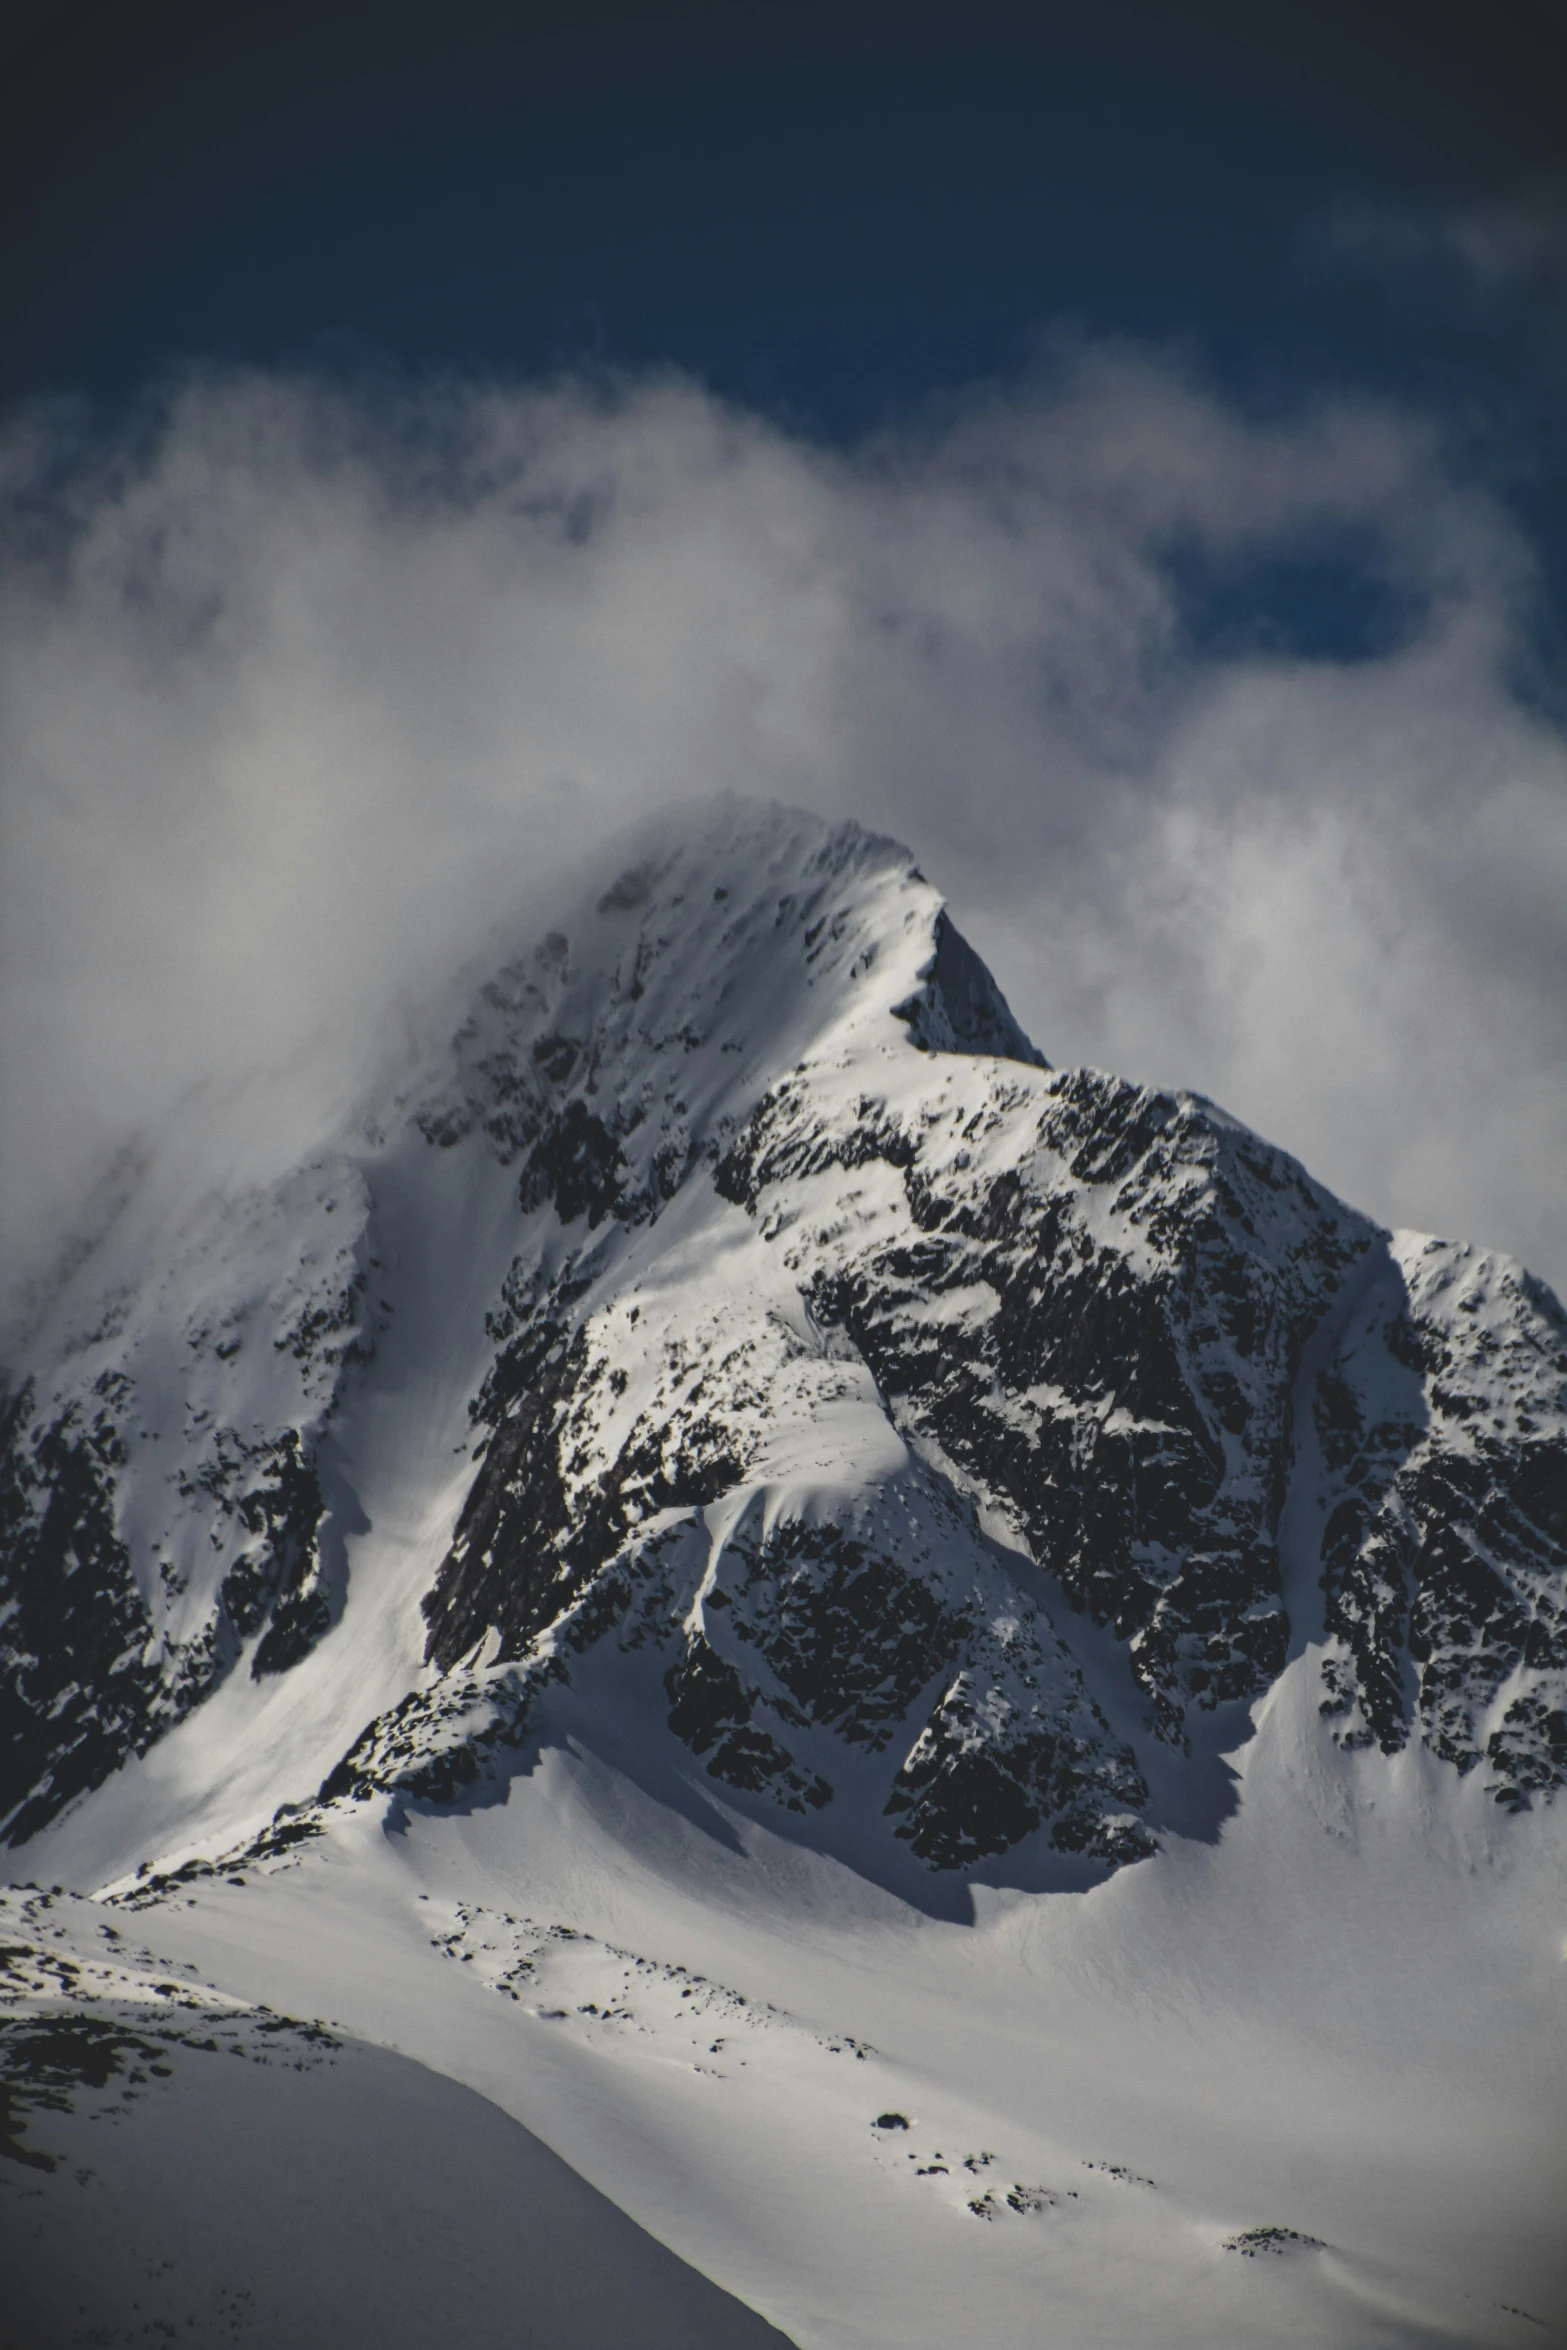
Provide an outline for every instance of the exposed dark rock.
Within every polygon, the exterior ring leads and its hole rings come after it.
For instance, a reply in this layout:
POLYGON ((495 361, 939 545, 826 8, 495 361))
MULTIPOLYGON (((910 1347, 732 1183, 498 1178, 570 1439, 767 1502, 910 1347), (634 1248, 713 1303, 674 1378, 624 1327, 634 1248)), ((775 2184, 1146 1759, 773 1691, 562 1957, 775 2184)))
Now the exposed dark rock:
POLYGON ((586 1333, 580 1328, 568 1340, 564 1324, 548 1309, 501 1354, 480 1404, 494 1431, 459 1520, 453 1544, 425 1601, 428 1659, 448 1670, 492 1628, 501 1634, 501 1658, 517 1658, 574 1603, 641 1522, 665 1508, 698 1506, 725 1491, 740 1475, 731 1432, 715 1417, 695 1417, 675 1432, 658 1420, 636 1428, 612 1464, 584 1492, 569 1488, 563 1449, 596 1384, 609 1382, 613 1366, 590 1361, 586 1333))
POLYGON ((330 1603, 323 1591, 318 1588, 282 1594, 274 1608, 272 1621, 253 1656, 251 1670, 254 1678, 284 1672, 307 1656, 332 1627, 333 1617, 330 1603))
POLYGON ((1275 2225, 1263 2225, 1246 2230, 1225 2242, 1224 2249, 1238 2252, 1244 2257, 1253 2258, 1266 2254, 1283 2257, 1296 2252, 1325 2249, 1322 2240, 1295 2230, 1275 2225))
POLYGON ((711 1775, 745 1791, 771 1793, 788 1809, 803 1813, 807 1807, 818 1808, 832 1799, 832 1786, 818 1774, 798 1770, 792 1753, 754 1719, 759 1691, 746 1688, 734 1666, 722 1659, 699 1633, 688 1637, 685 1652, 666 1677, 666 1690, 671 1700, 669 1727, 699 1756, 711 1754, 707 1766, 711 1775))
POLYGON ((1350 1324, 1318 1385, 1314 1422, 1336 1488, 1322 1544, 1326 1626, 1340 1646, 1325 1659, 1322 1710, 1342 1744, 1399 1751, 1414 1731, 1463 1774, 1488 1760, 1495 1800, 1513 1810, 1567 1779, 1567 1442, 1556 1430, 1567 1393, 1567 1323, 1551 1293, 1496 1261, 1432 1242, 1406 1267, 1391 1263, 1350 1324))
POLYGON ((1059 1710, 1022 1706, 972 1671, 964 1671, 949 1686, 900 1770, 886 1808, 899 1834, 934 1868, 957 1868, 1008 1849, 1048 1820, 1054 1848, 1120 1863, 1155 1851, 1155 1840, 1131 1811, 1147 1802, 1147 1788, 1129 1751, 1113 1748, 1100 1716, 1089 1725, 1099 1736, 1075 1736, 1059 1710), (1106 1808, 1118 1801, 1128 1808, 1122 1814, 1106 1808))
POLYGON ((592 1229, 616 1206, 624 1160, 620 1147, 600 1119, 575 1096, 552 1118, 531 1148, 519 1184, 519 1203, 526 1214, 551 1200, 562 1222, 568 1224, 585 1215, 592 1229))
POLYGON ((1018 1025, 987 967, 942 910, 935 921, 935 955, 920 990, 894 1007, 895 1015, 907 1023, 911 1040, 923 1051, 960 1051, 1012 1059, 1044 1068, 1050 1065, 1018 1025))
MULTIPOLYGON (((1055 1077, 1029 1141, 1046 1147, 977 1180, 962 1155, 908 1166, 905 1187, 921 1239, 816 1274, 812 1310, 849 1333, 903 1424, 1014 1513, 1036 1558, 1058 1575, 1073 1599, 1125 1641, 1167 1735, 1179 1736, 1181 1709, 1258 1695, 1282 1666, 1288 1637, 1276 1547, 1294 1374, 1303 1343, 1370 1234, 1288 1161, 1187 1098, 1160 1096, 1080 1071, 1055 1077), (994 1303, 979 1317, 968 1306, 981 1287, 994 1303), (1090 1215, 1081 1186, 1103 1194, 1090 1215), (930 1312, 946 1296, 962 1310, 930 1312)), ((795 1136, 774 1117, 735 1159, 740 1193, 759 1203, 770 1185, 828 1160, 830 1144, 795 1136)))
MULTIPOLYGON (((318 1789, 317 1806, 385 1794, 447 1804, 479 1782, 499 1754, 519 1748, 534 1725, 538 1689, 559 1671, 547 1664, 529 1674, 512 1671, 457 1674, 409 1693, 395 1706, 371 1720, 318 1789)), ((307 1808, 305 1824, 315 1824, 307 1808)))
POLYGON ((804 1719, 879 1752, 924 1686, 953 1659, 967 1627, 919 1575, 905 1572, 893 1559, 836 1526, 782 1521, 754 1544, 742 1534, 728 1543, 722 1565, 724 1581, 709 1597, 733 1605, 736 1638, 754 1644, 804 1719))
POLYGON ((720 1196, 751 1210, 767 1186, 836 1168, 848 1170, 878 1161, 907 1168, 916 1158, 917 1144, 873 1097, 862 1097, 853 1123, 838 1130, 813 1119, 809 1088, 798 1080, 786 1080, 770 1092, 717 1164, 713 1179, 720 1196))
POLYGON ((223 1475, 261 1470, 237 1501, 225 1495, 220 1475, 183 1490, 209 1494, 221 1514, 233 1510, 257 1541, 223 1578, 220 1619, 181 1653, 160 1636, 116 1523, 114 1472, 125 1462, 125 1442, 109 1411, 126 1392, 110 1378, 91 1422, 74 1401, 39 1419, 29 1387, 13 1399, 0 1425, 0 1582, 9 1670, 0 1685, 0 1817, 10 1842, 19 1844, 182 1718, 229 1670, 241 1642, 270 1621, 252 1664, 257 1675, 297 1662, 331 1625, 331 1610, 318 1585, 317 1531, 323 1508, 318 1480, 295 1432, 226 1455, 223 1475))
MULTIPOLYGON (((643 1651, 672 1732, 717 1780, 806 1813, 853 1783, 929 1867, 969 1867, 1030 1837, 1109 1868, 1149 1851, 1146 1730, 1182 1749, 1198 1715, 1257 1699, 1285 1666, 1290 1637, 1278 1544, 1290 1479, 1321 1476, 1325 1735, 1392 1754, 1412 1738, 1519 1810, 1567 1781, 1567 1326, 1549 1293, 1513 1269, 1436 1245, 1395 1265, 1385 1236, 1204 1100, 1047 1065, 895 845, 774 815, 735 817, 719 869, 711 846, 650 855, 479 990, 441 1087, 407 1112, 393 1197, 431 1145, 473 1151, 440 1180, 492 1182, 527 1218, 484 1326, 494 1352, 473 1407, 477 1465, 446 1556, 425 1599, 426 1679, 365 1729, 321 1788, 318 1805, 369 1795, 459 1801, 537 1732, 545 1696, 594 1650, 643 1651), (1095 1701, 1069 1646, 1077 1610, 1120 1645, 1095 1701)), ((135 1426, 130 1294, 106 1294, 67 1341, 46 1407, 27 1390, 6 1416, 0 1465, 0 1832, 27 1835, 197 1702, 251 1642, 256 1677, 290 1671, 332 1628, 315 1453, 349 1367, 369 1360, 370 1192, 347 1160, 263 1204, 286 1239, 253 1275, 246 1202, 232 1299, 197 1283, 185 1328, 145 1318, 152 1357, 200 1363, 178 1445, 135 1426), (223 1382, 264 1295, 270 1418, 253 1424, 255 1381, 223 1382), (167 1553, 131 1558, 120 1526, 160 1524, 171 1487, 184 1510, 167 1553), (357 1182, 363 1245, 324 1220, 357 1182)))
POLYGON ((331 1626, 332 1611, 320 1584, 319 1529, 325 1506, 314 1464, 302 1454, 298 1430, 288 1430, 260 1455, 269 1473, 246 1493, 236 1506, 248 1531, 261 1539, 261 1548, 230 1570, 221 1587, 222 1603, 238 1635, 246 1637, 271 1618, 251 1661, 253 1678, 285 1670, 304 1657, 331 1626))
POLYGON ((9 1402, 0 1423, 0 1597, 7 1667, 0 1679, 0 1816, 8 1842, 19 1845, 79 1794, 101 1783, 128 1753, 140 1752, 154 1734, 163 1684, 157 1659, 146 1652, 153 1643, 153 1621, 114 1523, 113 1472, 124 1446, 106 1404, 89 1423, 73 1404, 44 1420, 34 1418, 34 1391, 27 1385, 9 1402))

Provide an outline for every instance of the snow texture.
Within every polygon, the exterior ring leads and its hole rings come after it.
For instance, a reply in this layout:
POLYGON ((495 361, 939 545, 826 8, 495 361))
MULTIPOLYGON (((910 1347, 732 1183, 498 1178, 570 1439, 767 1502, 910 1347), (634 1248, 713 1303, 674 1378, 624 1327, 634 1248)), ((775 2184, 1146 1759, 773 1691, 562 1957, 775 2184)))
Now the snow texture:
MULTIPOLYGON (((971 2015, 1018 2017, 1034 1906, 1057 1918, 1068 1972, 1119 1984, 1083 2047, 1159 1945, 1160 1981, 1186 1980, 1209 1933, 1190 1907, 1204 1869, 1233 1928, 1210 2005, 1249 2002, 1235 1950, 1264 1951, 1282 1986, 1297 1956, 1257 1905, 1283 1854, 1333 1904, 1365 1985, 1396 1967, 1363 1843, 1390 1822, 1382 1867, 1411 1915, 1481 1866, 1509 1875, 1497 1916, 1534 1919, 1520 1855, 1560 1853, 1552 1798, 1567 1778, 1567 1324, 1550 1293, 1511 1263, 1376 1227, 1206 1100, 1046 1064, 904 850, 855 828, 731 802, 653 831, 543 938, 498 953, 443 1059, 410 1071, 280 1180, 213 1173, 200 1109, 147 1150, 105 1230, 87 1237, 9 1377, 0 1481, 0 1820, 18 1869, 44 1869, 178 1937, 262 1901, 276 1926, 251 1938, 268 1997, 289 1997, 321 1916, 338 1919, 313 2001, 529 2118, 624 2209, 802 2342, 996 2340, 1059 2270, 1059 2338, 1141 2340, 1512 2341, 1501 2300, 1473 2304, 1402 2206, 1362 2258, 1334 2212, 1243 2207, 1261 2129, 1253 2074, 1222 2057, 1253 2134, 1243 2160, 1222 2127, 1174 2207, 1137 2170, 958 2086, 971 2015), (849 2221, 801 2207, 835 2287, 802 2298, 771 2225, 714 2186, 737 2143, 670 2084, 733 2079, 791 2144, 818 2070, 866 2081, 860 2166, 830 2188, 898 2261, 863 2198, 917 2191, 963 2222, 950 2267, 862 2307, 826 2250, 849 2221), (422 1945, 465 1979, 449 2025, 408 2029, 429 1994, 365 1993, 400 1976, 414 1854, 446 1907, 422 1945), (679 2143, 708 2200, 698 2221, 573 2106, 601 2065, 630 2146, 679 2143), (522 2098, 491 2022, 463 2037, 477 1990, 575 2087, 522 2098), (980 2273, 978 2239, 1022 2249, 989 2333, 951 2314, 980 2273), (765 1999, 695 1970, 693 1932, 773 1976, 765 1999), (901 2058, 877 2055, 854 1969, 872 1946, 901 2058), (785 1883, 815 1958, 773 1948, 785 1883), (929 1954, 990 1918, 969 1959, 929 1954), (906 2070, 916 2014, 930 2070, 906 2070)), ((1120 2016, 1117 2060, 1158 2084, 1127 2126, 1159 2141, 1191 2016, 1150 2056, 1120 2016)), ((1282 1988, 1261 2029, 1290 2079, 1311 2036, 1282 1988)), ((1523 2218, 1500 2232, 1541 2299, 1540 2245, 1523 2218)))
POLYGON ((7 1952, 0 1970, 0 2213, 5 2227, 7 2292, 0 2342, 27 2350, 150 2339, 360 2350, 460 2342, 472 2350, 626 2350, 766 2350, 786 2338, 669 2253, 489 2102, 403 2057, 349 2040, 319 2023, 224 1999, 185 1965, 169 1971, 109 1924, 63 1929, 60 1904, 45 1892, 6 1904, 7 1952))

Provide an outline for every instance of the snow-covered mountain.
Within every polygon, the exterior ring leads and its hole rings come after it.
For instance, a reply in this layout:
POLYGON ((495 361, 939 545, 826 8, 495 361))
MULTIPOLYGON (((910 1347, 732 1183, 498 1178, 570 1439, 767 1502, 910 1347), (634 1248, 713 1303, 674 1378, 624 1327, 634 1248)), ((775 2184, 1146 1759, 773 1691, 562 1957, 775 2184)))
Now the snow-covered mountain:
MULTIPOLYGON (((1563 1852, 1552 1796, 1567 1779, 1567 1317, 1517 1265, 1465 1246, 1381 1230, 1207 1101, 1046 1063, 904 849, 787 811, 728 805, 661 828, 545 935, 497 958, 441 1061, 405 1077, 280 1180, 192 1179, 203 1154, 165 1134, 41 1311, 6 1391, 0 1813, 15 1875, 65 1882, 177 1938, 246 1901, 283 1986, 348 1873, 369 1887, 437 1850, 455 1908, 442 1942, 519 2009, 585 1927, 536 1921, 536 1892, 561 1870, 559 1771, 574 1773, 571 1883, 610 1882, 644 1937, 665 1896, 718 1917, 765 1970, 781 1883, 825 1951, 835 1906, 874 1919, 884 1974, 942 1920, 1073 1916, 1090 1937, 1262 1830, 1276 1851, 1401 1837, 1350 1901, 1470 1919, 1462 1877, 1491 1870, 1525 1945, 1563 1852), (658 1900, 625 1889, 655 1847, 658 1900), (746 1864, 711 1883, 713 1838, 746 1864)), ((1290 2339, 1234 2279, 1288 2271, 1307 2339, 1509 2341, 1539 2317, 1439 2274, 1352 2286, 1336 2238, 1236 2223, 1204 2252, 1223 2287, 1191 2286, 1156 2230, 1144 2242, 1149 2334, 1134 2282, 1036 2286, 1063 2340, 1290 2339)), ((682 2241, 658 2195, 599 2156, 583 2165, 629 2210, 805 2342, 926 2340, 890 2284, 884 2324, 788 2286, 768 2229, 737 2208, 682 2241)), ((977 2140, 958 2209, 996 2223, 1065 2209, 1065 2189, 992 2181, 977 2140)), ((615 1983, 576 2013, 629 2019, 646 1969, 690 1995, 685 1962, 617 1947, 615 1983)), ((422 2052, 517 2110, 527 2103, 451 2026, 422 2052)), ((855 2032, 782 2022, 807 2046, 872 2061, 855 2032)), ((950 2331, 929 2339, 1033 2340, 1004 2315, 950 2331)), ((311 2011, 367 1979, 348 1963, 320 1975, 311 2011)), ((1200 1964, 1191 1925, 1163 1945, 1172 1980, 1200 1964)), ((1141 2191, 1123 2163, 1102 2171, 1113 2209, 1141 2191)), ((1515 2196, 1511 2257, 1541 2285, 1515 2196)), ((370 2012, 349 2019, 367 2038, 413 2045, 370 2012)), ((1372 2260, 1410 2256, 1402 2219, 1372 2260)))

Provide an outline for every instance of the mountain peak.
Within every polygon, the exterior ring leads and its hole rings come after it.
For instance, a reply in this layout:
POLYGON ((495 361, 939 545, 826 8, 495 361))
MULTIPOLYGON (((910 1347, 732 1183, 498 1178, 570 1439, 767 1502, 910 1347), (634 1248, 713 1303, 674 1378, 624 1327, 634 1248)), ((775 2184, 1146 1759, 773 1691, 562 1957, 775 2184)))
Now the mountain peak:
MULTIPOLYGON (((887 2339, 1032 2338, 1042 2307, 1066 2338, 1253 2342, 1296 2309, 1303 2339, 1359 2344, 1396 2285, 1404 2339, 1449 2220, 1475 2203, 1473 2162, 1434 2221, 1421 2162, 1405 2218, 1386 2219, 1390 2113, 1431 2134, 1433 1996, 1493 2166, 1473 2234, 1519 2243, 1517 2208, 1555 2215, 1517 2083, 1553 2118, 1539 1954, 1567 1763, 1567 1321, 1544 1287, 1484 1251, 1381 1229, 1201 1096, 1044 1064, 906 850, 860 828, 736 802, 652 826, 478 980, 456 1033, 374 1117, 325 1129, 285 1174, 146 1185, 72 1274, 0 1403, 0 1833, 21 1873, 92 1893, 12 1904, 52 2046, 62 2000, 128 1995, 126 2051, 160 2043, 216 2051, 167 1952, 191 1947, 253 1999, 258 2052, 295 2012, 335 2017, 520 2101, 555 2088, 554 2120, 614 2176, 671 2240, 709 2212, 742 2273, 781 2209, 829 2224, 887 2339), (1318 2118, 1322 2204, 1265 2185, 1282 2103, 1318 2118), (1194 2047, 1227 2153, 1190 2152, 1194 2047), (936 2291, 886 2300, 930 2240, 936 2291), (1152 2298, 1130 2332, 1112 2285, 1135 2270, 1152 2298)), ((1421 2336, 1500 2344, 1522 2305, 1486 2319, 1465 2275, 1421 2336)), ((822 2339, 819 2296, 794 2281, 803 2341, 822 2339)))
POLYGON ((958 932, 906 847, 850 822, 834 824, 780 805, 716 802, 651 824, 542 939, 486 979, 453 1043, 453 1069, 419 1106, 425 1133, 449 1144, 479 1126, 507 1162, 564 1118, 570 1120, 575 1158, 599 1128, 598 1157, 620 1152, 640 1183, 667 1190, 675 1162, 715 1142, 752 1104, 759 1084, 785 1066, 860 1051, 964 1051, 1047 1065, 1018 1025, 989 971, 958 932))
POLYGON ((1442 1314, 1379 1230, 1210 1103, 1044 1062, 906 849, 859 827, 734 801, 659 821, 479 985, 443 1063, 357 1141, 331 1137, 284 1181, 187 1213, 108 1294, 88 1267, 12 1397, 5 1450, 6 1590, 14 1655, 3 1813, 14 1841, 48 1829, 139 1862, 254 1833, 282 1802, 324 1834, 343 1803, 445 1799, 549 1731, 561 1689, 588 1712, 630 1671, 649 1757, 670 1752, 746 1800, 796 1816, 864 1873, 1024 1866, 1074 1883, 1152 1850, 1170 1821, 1194 1817, 1179 1772, 1285 1672, 1304 1621, 1323 1627, 1321 1740, 1395 1750, 1415 1738, 1522 1809, 1567 1777, 1554 1649, 1535 1631, 1562 1569, 1558 1492, 1567 1431, 1550 1364, 1477 1418, 1504 1367, 1545 1364, 1534 1292, 1498 1286, 1484 1326, 1442 1314), (138 1811, 127 1764, 147 1754, 160 1801, 138 1811), (1486 1528, 1518 1529, 1499 1563, 1486 1528))

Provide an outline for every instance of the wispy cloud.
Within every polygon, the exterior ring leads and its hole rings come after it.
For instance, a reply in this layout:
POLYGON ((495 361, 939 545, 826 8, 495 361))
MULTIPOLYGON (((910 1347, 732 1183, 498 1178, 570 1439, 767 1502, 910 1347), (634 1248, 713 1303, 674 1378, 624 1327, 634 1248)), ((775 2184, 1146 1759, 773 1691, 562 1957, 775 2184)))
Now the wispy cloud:
POLYGON ((1559 187, 1545 187, 1530 193, 1479 198, 1437 206, 1345 204, 1317 223, 1308 241, 1312 257, 1325 266, 1358 270, 1395 281, 1440 276, 1460 298, 1481 309, 1516 296, 1562 302, 1567 296, 1567 196, 1559 187))
POLYGON ((1456 477, 1429 422, 1348 400, 1259 424, 1171 365, 1127 349, 1062 348, 1037 382, 984 395, 849 455, 824 451, 675 380, 375 397, 259 375, 194 380, 116 449, 76 445, 62 420, 12 433, 1 613, 0 1107, 9 1251, 28 1264, 127 1128, 153 1126, 204 1076, 294 1068, 291 1140, 364 1073, 389 1029, 512 911, 525 924, 567 864, 654 805, 730 788, 858 816, 910 839, 1049 1053, 1209 1090, 1373 1211, 1515 1246, 1560 1280, 1567 1271, 1567 752, 1509 684, 1533 586, 1529 551, 1503 513, 1456 477), (1205 635, 1189 583, 1222 572, 1232 608, 1302 549, 1384 581, 1405 617, 1393 639, 1292 651, 1288 612, 1257 639, 1205 635))

